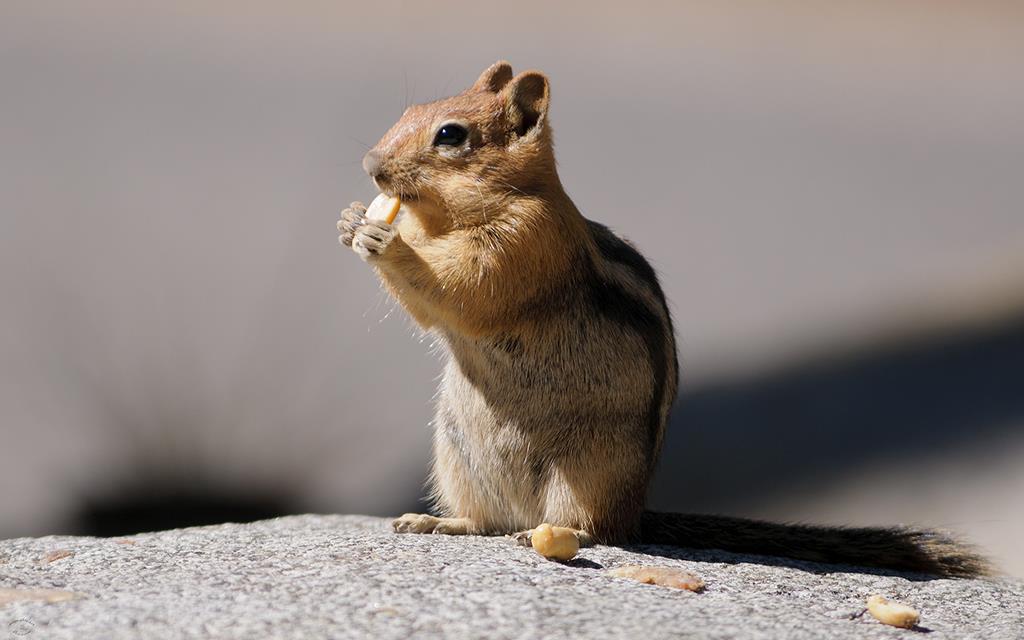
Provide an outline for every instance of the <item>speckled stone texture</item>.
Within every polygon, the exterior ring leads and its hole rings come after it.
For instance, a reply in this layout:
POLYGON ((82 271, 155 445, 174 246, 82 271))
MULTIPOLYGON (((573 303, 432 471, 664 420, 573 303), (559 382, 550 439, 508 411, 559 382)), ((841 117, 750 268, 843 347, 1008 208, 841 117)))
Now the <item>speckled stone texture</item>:
POLYGON ((0 541, 0 594, 45 589, 59 590, 54 602, 27 600, 0 603, 0 638, 78 639, 155 638, 547 638, 912 638, 1024 638, 1024 584, 1015 580, 928 580, 766 558, 649 546, 630 549, 603 547, 585 549, 570 565, 550 562, 504 538, 428 536, 391 533, 386 520, 366 517, 306 515, 240 525, 232 524, 137 535, 121 539, 54 537, 0 541), (700 594, 636 583, 608 576, 605 570, 625 563, 682 567, 703 577, 708 589, 700 594), (929 633, 886 627, 861 613, 866 597, 875 592, 916 606, 929 633), (62 601, 65 590, 78 596, 62 601))

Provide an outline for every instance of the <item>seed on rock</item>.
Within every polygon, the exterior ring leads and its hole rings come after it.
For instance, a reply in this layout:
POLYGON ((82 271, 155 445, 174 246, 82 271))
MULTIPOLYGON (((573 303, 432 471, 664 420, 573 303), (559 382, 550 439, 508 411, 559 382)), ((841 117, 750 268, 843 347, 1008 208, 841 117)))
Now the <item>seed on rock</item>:
POLYGON ((634 580, 643 583, 697 592, 702 591, 706 585, 700 577, 681 569, 666 567, 650 567, 635 565, 624 565, 608 571, 612 576, 634 580))
POLYGON ((538 553, 548 559, 563 561, 567 561, 576 556, 579 550, 579 540, 574 530, 566 527, 557 527, 544 523, 537 526, 534 530, 531 537, 531 544, 538 553))
POLYGON ((66 549, 60 549, 48 553, 44 556, 43 561, 44 563, 49 564, 65 558, 73 557, 75 555, 74 551, 66 549))
POLYGON ((909 606, 895 601, 891 601, 879 595, 873 595, 867 598, 867 610, 874 618, 887 625, 909 629, 915 627, 921 618, 916 610, 909 606))

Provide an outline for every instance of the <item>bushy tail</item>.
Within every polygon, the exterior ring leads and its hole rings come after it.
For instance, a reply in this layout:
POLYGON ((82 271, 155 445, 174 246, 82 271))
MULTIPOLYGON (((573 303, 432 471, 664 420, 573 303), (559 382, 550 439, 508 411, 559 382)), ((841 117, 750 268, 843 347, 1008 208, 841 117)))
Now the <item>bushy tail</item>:
POLYGON ((817 562, 856 565, 930 574, 947 577, 974 577, 988 574, 992 571, 989 563, 969 546, 942 532, 899 527, 885 528, 862 528, 817 526, 798 524, 780 524, 732 517, 649 512, 642 515, 641 542, 696 548, 712 548, 733 552, 777 556, 817 562))

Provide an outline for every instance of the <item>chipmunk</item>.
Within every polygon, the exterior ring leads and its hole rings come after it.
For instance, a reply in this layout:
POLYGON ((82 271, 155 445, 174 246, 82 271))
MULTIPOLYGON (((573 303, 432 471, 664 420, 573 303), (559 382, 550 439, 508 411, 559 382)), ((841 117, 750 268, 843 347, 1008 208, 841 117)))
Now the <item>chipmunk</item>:
POLYGON ((655 272, 636 248, 603 225, 583 217, 564 190, 557 173, 549 118, 549 78, 535 70, 514 75, 507 61, 487 67, 470 89, 453 97, 410 107, 363 160, 363 167, 383 193, 400 197, 408 212, 394 224, 365 218, 365 207, 356 201, 341 213, 339 241, 372 265, 387 289, 421 327, 437 336, 447 357, 437 397, 429 488, 436 515, 406 514, 392 523, 399 533, 510 535, 526 543, 533 527, 543 522, 576 529, 582 544, 656 543, 968 577, 987 571, 984 560, 942 532, 900 528, 844 528, 778 524, 727 517, 649 512, 643 506, 677 388, 678 364, 671 314, 655 272))

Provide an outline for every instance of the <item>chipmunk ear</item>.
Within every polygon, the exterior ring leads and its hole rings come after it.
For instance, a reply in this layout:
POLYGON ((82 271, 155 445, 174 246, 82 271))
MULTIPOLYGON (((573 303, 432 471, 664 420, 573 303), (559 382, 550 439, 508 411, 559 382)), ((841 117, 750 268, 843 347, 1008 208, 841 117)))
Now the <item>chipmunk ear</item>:
POLYGON ((513 73, 511 65, 506 61, 501 60, 495 63, 482 72, 472 88, 473 91, 487 91, 497 93, 512 79, 513 73))
POLYGON ((501 95, 504 99, 511 124, 517 135, 521 136, 525 135, 539 124, 543 123, 547 116, 549 101, 549 83, 547 78, 543 73, 536 71, 526 71, 514 77, 501 91, 501 95))

